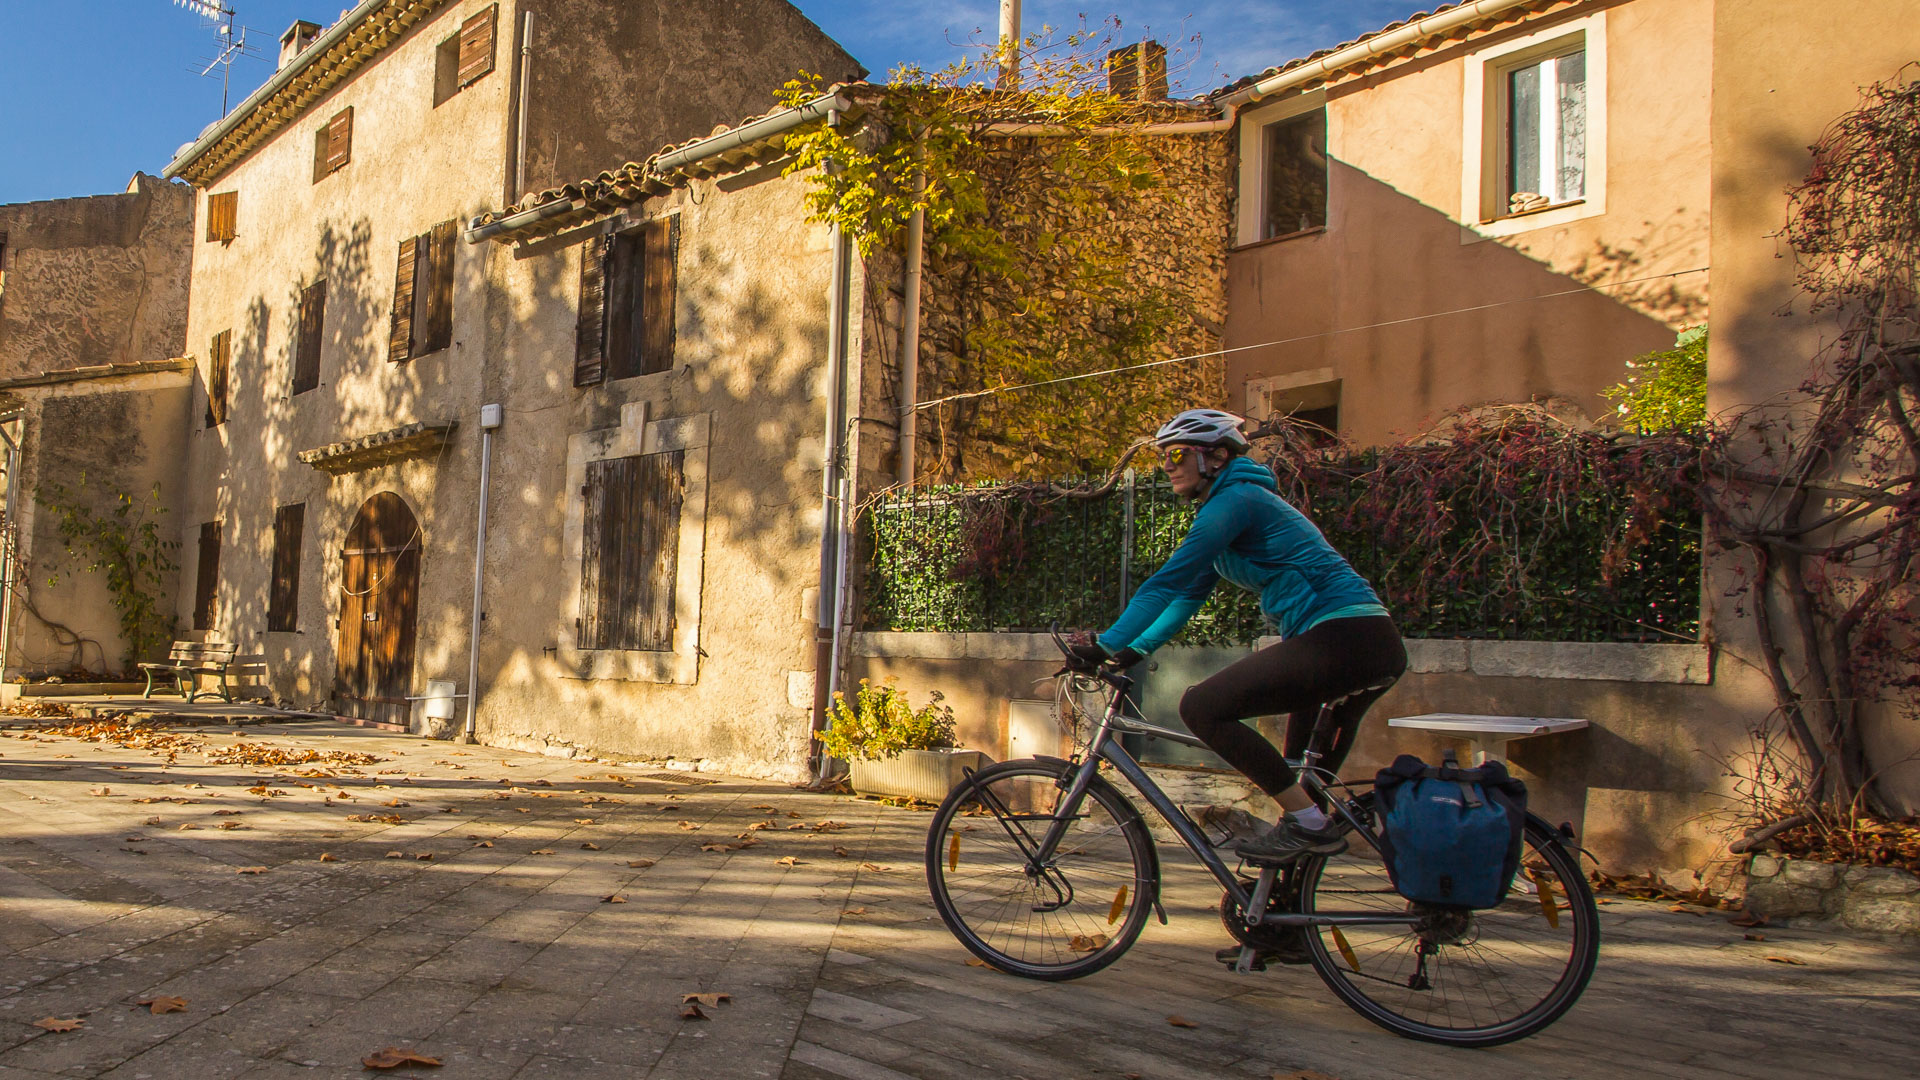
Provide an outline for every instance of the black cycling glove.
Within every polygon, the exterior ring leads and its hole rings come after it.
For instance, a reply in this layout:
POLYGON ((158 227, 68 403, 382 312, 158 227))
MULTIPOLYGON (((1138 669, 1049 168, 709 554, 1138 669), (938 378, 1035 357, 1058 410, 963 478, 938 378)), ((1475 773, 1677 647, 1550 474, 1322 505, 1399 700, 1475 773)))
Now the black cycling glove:
POLYGON ((1066 650, 1069 667, 1079 671, 1093 671, 1112 657, 1095 639, 1089 638, 1084 641, 1076 641, 1069 644, 1066 650))

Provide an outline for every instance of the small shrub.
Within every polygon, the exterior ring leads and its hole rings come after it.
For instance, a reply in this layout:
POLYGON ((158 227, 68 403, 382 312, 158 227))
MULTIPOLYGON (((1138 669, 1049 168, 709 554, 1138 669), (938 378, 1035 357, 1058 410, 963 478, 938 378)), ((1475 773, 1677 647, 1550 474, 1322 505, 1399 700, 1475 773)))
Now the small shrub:
POLYGON ((856 694, 856 704, 851 708, 842 693, 835 692, 829 729, 815 736, 829 755, 846 760, 875 760, 897 757, 903 750, 927 750, 954 746, 954 721, 951 707, 942 704, 943 694, 935 690, 928 704, 916 711, 891 681, 878 686, 863 678, 856 694))

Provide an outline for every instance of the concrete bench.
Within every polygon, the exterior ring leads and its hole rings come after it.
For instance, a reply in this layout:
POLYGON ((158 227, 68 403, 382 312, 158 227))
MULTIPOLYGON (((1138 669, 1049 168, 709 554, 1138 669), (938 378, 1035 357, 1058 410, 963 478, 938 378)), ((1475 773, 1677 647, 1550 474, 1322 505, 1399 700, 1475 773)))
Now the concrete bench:
POLYGON ((1506 761, 1506 743, 1519 739, 1589 727, 1589 721, 1581 718, 1550 718, 1450 713, 1433 713, 1415 716, 1392 718, 1387 721, 1390 727, 1424 730, 1467 740, 1471 743, 1472 764, 1478 765, 1490 760, 1506 761))

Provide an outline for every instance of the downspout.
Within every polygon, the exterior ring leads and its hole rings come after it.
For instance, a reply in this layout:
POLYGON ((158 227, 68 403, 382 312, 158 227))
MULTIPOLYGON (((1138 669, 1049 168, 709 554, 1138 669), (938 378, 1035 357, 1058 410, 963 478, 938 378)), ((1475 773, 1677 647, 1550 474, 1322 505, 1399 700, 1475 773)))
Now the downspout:
POLYGON ((483 607, 483 581, 489 505, 491 444, 494 430, 502 423, 502 407, 498 404, 482 405, 481 416, 482 441, 478 501, 476 547, 473 581, 473 597, 470 624, 470 650, 467 686, 467 705, 464 731, 460 741, 465 744, 475 744, 478 691, 478 657, 483 607))
POLYGON ((513 190, 508 193, 509 205, 520 197, 526 185, 525 174, 528 147, 529 117, 528 102, 529 96, 533 11, 526 11, 523 17, 520 75, 518 91, 518 123, 513 190))
MULTIPOLYGON (((832 228, 830 247, 831 268, 829 289, 825 427, 821 521, 820 576, 816 610, 816 639, 814 711, 809 729, 815 734, 825 729, 839 649, 839 613, 843 580, 840 567, 842 546, 841 512, 842 438, 845 410, 845 339, 847 316, 847 245, 844 231, 837 225, 832 228)), ((810 740, 809 757, 817 778, 827 762, 816 741, 810 740)), ((837 109, 829 119, 830 124, 838 122, 837 109)))
MULTIPOLYGON (((910 486, 914 482, 917 441, 917 381, 921 289, 924 240, 924 209, 916 205, 909 218, 906 231, 903 308, 900 353, 901 374, 900 397, 902 405, 899 429, 899 483, 910 486)), ((923 196, 926 186, 925 172, 916 173, 916 197, 923 196)))
MULTIPOLYGON (((19 537, 18 474, 22 455, 21 448, 6 427, 15 417, 0 418, 0 438, 5 440, 4 454, 6 474, 4 521, 0 521, 0 673, 5 671, 11 654, 14 587, 19 537)), ((24 435, 25 421, 22 415, 22 430, 24 435)))

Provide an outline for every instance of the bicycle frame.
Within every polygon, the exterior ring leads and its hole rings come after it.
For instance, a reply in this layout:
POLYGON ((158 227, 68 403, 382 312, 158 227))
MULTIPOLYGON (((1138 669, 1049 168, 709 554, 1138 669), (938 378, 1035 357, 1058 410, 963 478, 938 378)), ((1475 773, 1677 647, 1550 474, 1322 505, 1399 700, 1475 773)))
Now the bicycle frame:
MULTIPOLYGON (((1103 760, 1113 767, 1174 831, 1186 847, 1216 879, 1242 912, 1264 912, 1276 874, 1263 871, 1253 892, 1244 888, 1195 823, 1167 796, 1116 738, 1120 734, 1140 734, 1204 748, 1204 742, 1189 733, 1155 725, 1122 711, 1134 681, 1130 676, 1101 670, 1094 674, 1115 691, 1104 715, 1100 718, 1083 760, 1077 763, 1067 790, 1047 830, 1029 856, 1036 871, 1045 868, 1071 820, 1075 817, 1103 760)), ((1342 800, 1331 796, 1314 763, 1319 755, 1313 751, 1329 718, 1325 707, 1304 759, 1293 762, 1302 785, 1377 852, 1380 838, 1365 823, 1354 816, 1342 800)), ((1419 917, 1412 914, 1308 914, 1296 913, 1266 914, 1248 924, 1286 927, 1305 926, 1412 925, 1419 917)))

